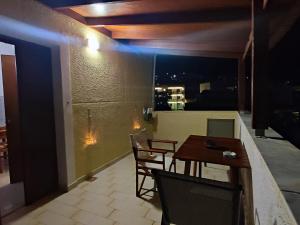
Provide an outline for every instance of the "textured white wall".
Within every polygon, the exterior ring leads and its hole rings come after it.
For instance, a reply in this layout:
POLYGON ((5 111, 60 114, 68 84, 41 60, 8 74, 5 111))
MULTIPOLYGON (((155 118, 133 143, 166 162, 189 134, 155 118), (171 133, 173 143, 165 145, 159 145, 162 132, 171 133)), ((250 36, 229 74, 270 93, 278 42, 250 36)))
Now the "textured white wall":
POLYGON ((56 123, 59 172, 61 185, 67 179, 67 185, 74 183, 92 170, 96 169, 121 156, 130 150, 128 133, 133 130, 133 123, 137 122, 143 127, 142 112, 142 107, 151 105, 152 97, 152 85, 153 57, 131 52, 126 48, 122 48, 122 52, 119 51, 120 43, 52 9, 34 0, 10 0, 8 1, 0 1, 0 34, 47 46, 52 48, 53 57, 58 61, 53 67, 55 111, 56 123), (87 110, 91 109, 93 130, 97 133, 97 144, 86 148, 85 143, 87 132, 87 110), (101 51, 91 52, 87 47, 86 42, 89 37, 96 39, 101 43, 101 51))

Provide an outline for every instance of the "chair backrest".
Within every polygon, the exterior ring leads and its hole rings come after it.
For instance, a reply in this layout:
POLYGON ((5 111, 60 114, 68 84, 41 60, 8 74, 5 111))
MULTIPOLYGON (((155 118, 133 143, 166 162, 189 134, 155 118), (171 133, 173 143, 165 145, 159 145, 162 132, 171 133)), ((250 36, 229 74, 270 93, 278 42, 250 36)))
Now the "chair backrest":
POLYGON ((139 158, 147 158, 149 155, 149 153, 141 152, 138 151, 141 149, 149 149, 150 147, 147 140, 148 140, 149 135, 146 130, 147 129, 143 129, 138 132, 134 134, 130 134, 130 138, 131 144, 135 159, 137 160, 139 158))
POLYGON ((3 144, 7 144, 7 133, 5 127, 0 127, 0 144, 3 145, 3 144))
POLYGON ((172 223, 178 225, 197 225, 201 224, 210 225, 236 225, 239 223, 241 188, 240 186, 234 188, 231 184, 199 178, 191 177, 180 174, 157 170, 152 170, 158 189, 164 217, 166 222, 161 224, 168 224, 172 223))

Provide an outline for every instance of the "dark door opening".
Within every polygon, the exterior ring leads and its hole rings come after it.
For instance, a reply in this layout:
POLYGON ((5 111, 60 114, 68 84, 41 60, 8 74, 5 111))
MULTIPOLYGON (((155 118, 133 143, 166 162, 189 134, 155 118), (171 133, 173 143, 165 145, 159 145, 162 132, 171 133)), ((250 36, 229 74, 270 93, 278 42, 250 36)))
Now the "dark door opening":
POLYGON ((22 162, 22 156, 20 152, 20 127, 19 112, 18 91, 17 76, 15 52, 15 46, 13 45, 0 42, 0 199, 1 197, 0 208, 1 215, 5 215, 24 205, 25 204, 22 162))
MULTIPOLYGON (((1 57, 1 61, 6 65, 10 65, 10 70, 12 70, 12 64, 17 65, 15 66, 17 77, 17 96, 15 96, 18 101, 11 101, 5 104, 8 108, 14 105, 16 109, 12 110, 6 109, 7 118, 14 118, 14 115, 19 113, 19 120, 13 119, 8 119, 7 130, 8 146, 15 146, 16 151, 8 151, 9 162, 13 176, 10 181, 15 182, 23 181, 24 185, 25 197, 26 204, 30 204, 58 190, 58 180, 57 161, 55 131, 54 103, 53 96, 51 49, 40 45, 3 36, 0 35, 0 41, 15 45, 15 59, 11 57, 1 57), (11 129, 9 124, 15 124, 11 129), (16 134, 19 132, 19 142, 16 134)), ((10 96, 13 89, 3 87, 5 88, 10 96)), ((2 71, 8 74, 9 71, 2 71)))

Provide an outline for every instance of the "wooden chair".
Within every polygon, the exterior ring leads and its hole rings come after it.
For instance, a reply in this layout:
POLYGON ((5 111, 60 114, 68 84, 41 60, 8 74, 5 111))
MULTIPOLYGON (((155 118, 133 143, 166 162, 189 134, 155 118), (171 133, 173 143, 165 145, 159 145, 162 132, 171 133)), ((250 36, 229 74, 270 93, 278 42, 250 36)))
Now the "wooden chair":
POLYGON ((241 186, 236 186, 227 183, 189 176, 158 170, 151 170, 156 182, 163 212, 161 225, 168 225, 172 224, 181 225, 237 225, 242 224, 244 219, 241 215, 241 202, 242 190, 241 186))
POLYGON ((8 154, 8 150, 7 137, 7 133, 5 128, 1 127, 0 130, 0 153, 2 153, 4 158, 7 158, 8 154))
MULTIPOLYGON (((0 157, 2 157, 6 159, 8 156, 8 150, 7 139, 6 128, 4 127, 0 127, 0 157)), ((3 171, 2 161, 1 163, 0 161, 0 173, 4 172, 3 171)))
POLYGON ((170 171, 173 165, 175 172, 176 170, 176 164, 175 160, 171 157, 165 156, 169 152, 175 152, 177 142, 168 140, 158 140, 148 139, 141 133, 136 134, 130 134, 130 138, 133 152, 136 163, 136 197, 140 197, 150 191, 156 191, 156 187, 154 183, 154 188, 150 189, 147 189, 143 187, 146 177, 151 177, 152 179, 151 169, 169 170, 170 171), (153 142, 160 143, 171 144, 173 148, 171 150, 158 148, 153 148, 152 145, 153 142), (143 176, 140 186, 139 183, 139 175, 143 176), (142 193, 143 189, 146 192, 142 193))

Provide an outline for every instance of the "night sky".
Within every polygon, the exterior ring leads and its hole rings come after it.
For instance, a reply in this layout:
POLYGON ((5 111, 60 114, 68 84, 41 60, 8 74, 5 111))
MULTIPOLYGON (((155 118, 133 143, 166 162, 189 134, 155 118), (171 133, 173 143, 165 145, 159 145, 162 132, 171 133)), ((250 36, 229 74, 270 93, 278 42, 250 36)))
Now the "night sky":
POLYGON ((215 80, 221 77, 221 78, 231 82, 235 82, 237 77, 237 72, 238 67, 237 60, 233 59, 209 58, 201 57, 181 56, 159 55, 156 58, 156 75, 158 75, 156 81, 159 84, 165 84, 180 83, 181 82, 188 85, 189 82, 195 82, 199 84, 201 82, 215 80), (174 74, 179 78, 177 80, 171 79, 165 73, 174 74))
MULTIPOLYGON (((155 86, 185 86, 184 94, 187 101, 185 105, 185 110, 235 110, 237 107, 237 85, 238 65, 238 61, 234 59, 213 58, 201 57, 157 55, 156 60, 155 86), (210 86, 209 90, 200 91, 200 84, 209 82, 210 86)), ((163 102, 162 98, 155 101, 163 102)))

